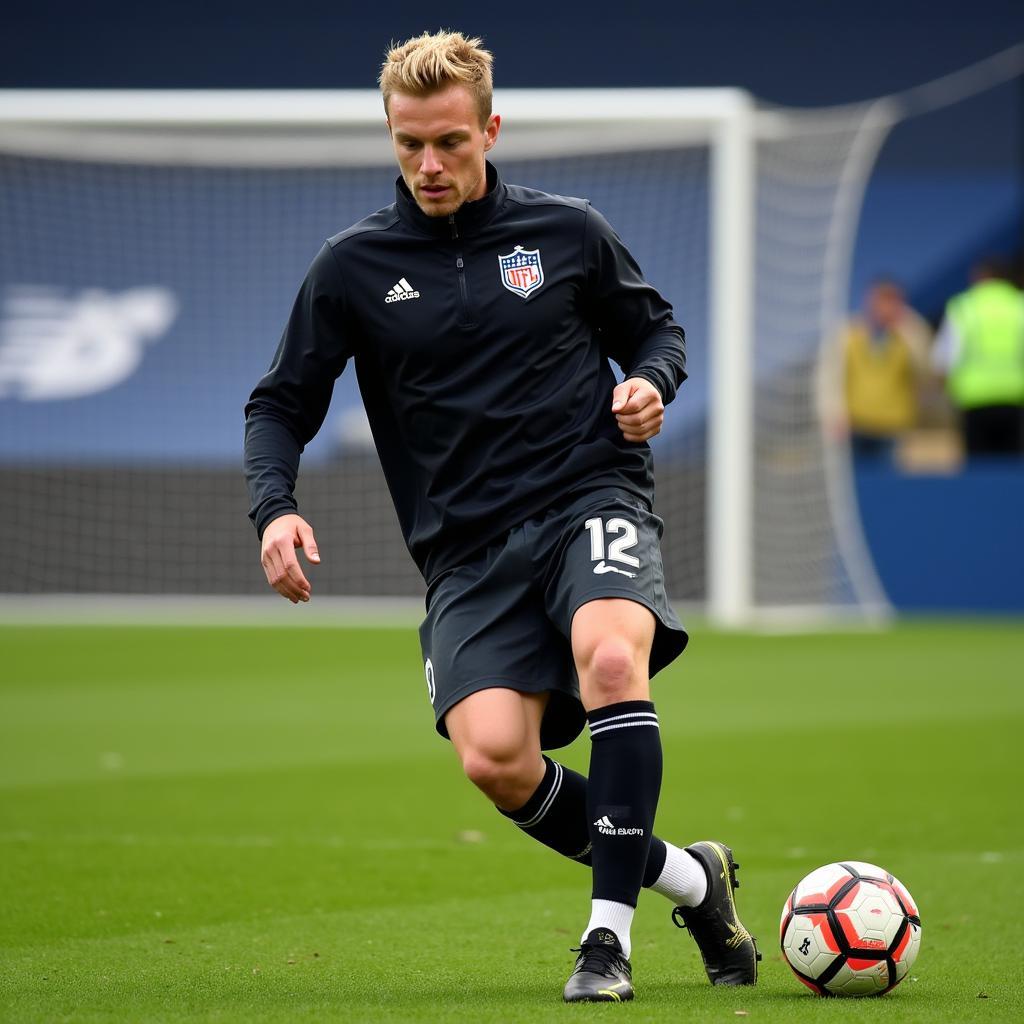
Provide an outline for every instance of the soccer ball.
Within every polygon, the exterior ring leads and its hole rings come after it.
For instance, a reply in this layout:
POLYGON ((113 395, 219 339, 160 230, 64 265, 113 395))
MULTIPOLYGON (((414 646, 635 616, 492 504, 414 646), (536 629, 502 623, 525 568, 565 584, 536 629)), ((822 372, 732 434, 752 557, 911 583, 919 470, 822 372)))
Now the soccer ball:
POLYGON ((818 995, 851 996, 880 995, 889 991, 905 977, 918 955, 921 937, 921 924, 918 910, 908 890, 893 875, 875 865, 855 860, 819 867, 798 883, 783 907, 780 929, 782 953, 799 980, 818 995))

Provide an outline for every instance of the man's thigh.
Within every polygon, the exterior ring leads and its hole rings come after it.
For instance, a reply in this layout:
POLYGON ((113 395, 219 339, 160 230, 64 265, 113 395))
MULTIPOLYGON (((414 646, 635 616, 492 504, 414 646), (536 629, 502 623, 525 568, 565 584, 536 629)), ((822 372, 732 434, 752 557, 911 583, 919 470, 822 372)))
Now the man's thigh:
POLYGON ((427 616, 419 630, 428 688, 438 733, 448 738, 445 716, 455 705, 475 693, 495 687, 527 694, 547 693, 549 697, 541 726, 541 742, 544 749, 562 746, 576 738, 584 724, 568 639, 556 629, 546 616, 541 595, 518 540, 502 548, 491 549, 488 554, 439 578, 429 589, 427 616))
POLYGON ((557 531, 557 541, 552 545, 553 559, 546 575, 545 599, 548 616, 562 634, 571 637, 574 618, 582 607, 602 599, 624 599, 646 607, 656 620, 649 667, 651 676, 677 657, 684 649, 689 637, 668 602, 660 545, 663 528, 662 520, 651 512, 643 501, 625 490, 604 488, 571 505, 554 520, 546 522, 546 529, 557 531))

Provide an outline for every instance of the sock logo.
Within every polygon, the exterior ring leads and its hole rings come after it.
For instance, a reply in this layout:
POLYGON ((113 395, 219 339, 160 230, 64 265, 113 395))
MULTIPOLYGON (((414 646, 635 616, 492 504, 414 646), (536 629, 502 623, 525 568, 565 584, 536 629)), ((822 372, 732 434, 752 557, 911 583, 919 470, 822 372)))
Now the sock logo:
POLYGON ((602 835, 617 836, 642 836, 644 832, 643 828, 633 827, 619 827, 614 824, 607 815, 603 815, 593 823, 602 835))

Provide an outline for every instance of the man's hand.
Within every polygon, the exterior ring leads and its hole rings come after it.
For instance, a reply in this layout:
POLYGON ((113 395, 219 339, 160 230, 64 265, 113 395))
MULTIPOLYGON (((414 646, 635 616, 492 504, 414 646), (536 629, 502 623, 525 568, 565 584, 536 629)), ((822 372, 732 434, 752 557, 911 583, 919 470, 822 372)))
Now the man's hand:
POLYGON ((635 377, 627 379, 613 389, 611 409, 626 440, 633 442, 644 442, 659 433, 664 421, 664 406, 661 396, 655 386, 643 378, 635 377))
POLYGON ((294 603, 309 601, 312 586, 302 571, 295 550, 302 547, 310 564, 318 564, 320 559, 312 528, 303 518, 296 514, 285 514, 273 520, 265 529, 262 542, 261 562, 270 585, 280 594, 294 603))

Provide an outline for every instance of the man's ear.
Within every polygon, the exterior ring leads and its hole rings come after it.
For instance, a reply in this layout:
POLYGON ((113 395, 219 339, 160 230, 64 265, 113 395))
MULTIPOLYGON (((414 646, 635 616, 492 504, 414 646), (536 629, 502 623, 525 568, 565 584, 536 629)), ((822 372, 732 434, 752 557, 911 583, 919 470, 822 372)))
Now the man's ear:
POLYGON ((484 148, 485 152, 489 151, 496 143, 500 129, 501 121, 500 115, 496 114, 491 114, 484 129, 485 139, 485 144, 484 148))

